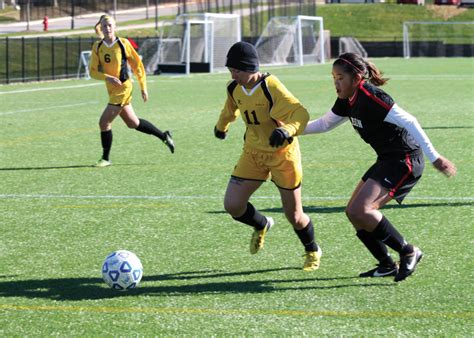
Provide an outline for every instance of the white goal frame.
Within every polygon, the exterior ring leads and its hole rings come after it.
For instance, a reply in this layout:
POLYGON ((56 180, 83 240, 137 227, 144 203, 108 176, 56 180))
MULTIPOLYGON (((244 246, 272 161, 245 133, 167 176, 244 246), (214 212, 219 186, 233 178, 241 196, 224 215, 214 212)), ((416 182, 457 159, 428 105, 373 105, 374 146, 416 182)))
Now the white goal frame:
POLYGON ((77 74, 77 78, 80 79, 81 75, 82 67, 84 67, 84 76, 83 78, 87 80, 91 79, 89 71, 89 63, 92 51, 82 51, 79 58, 77 74))
POLYGON ((288 52, 294 54, 294 59, 293 63, 301 66, 305 64, 305 56, 313 56, 319 60, 315 62, 325 63, 325 45, 324 22, 323 17, 298 15, 299 16, 277 17, 271 18, 255 45, 257 51, 261 50, 262 63, 269 65, 287 64, 288 62, 280 60, 279 61, 277 55, 271 56, 272 60, 265 60, 264 54, 269 54, 266 52, 262 52, 269 37, 276 36, 271 33, 272 25, 279 20, 285 21, 284 25, 291 28, 285 32, 285 35, 277 35, 282 38, 275 47, 275 52, 284 48, 288 49, 288 52), (308 21, 319 22, 318 37, 315 47, 315 54, 304 54, 303 27, 303 21, 308 21), (287 45, 291 42, 291 46, 287 45))
POLYGON ((410 39, 410 26, 417 25, 453 25, 451 26, 458 25, 474 25, 474 21, 466 22, 460 22, 462 21, 454 22, 439 22, 419 21, 407 21, 403 23, 403 52, 404 58, 409 58, 412 56, 412 52, 410 44, 412 42, 410 39))

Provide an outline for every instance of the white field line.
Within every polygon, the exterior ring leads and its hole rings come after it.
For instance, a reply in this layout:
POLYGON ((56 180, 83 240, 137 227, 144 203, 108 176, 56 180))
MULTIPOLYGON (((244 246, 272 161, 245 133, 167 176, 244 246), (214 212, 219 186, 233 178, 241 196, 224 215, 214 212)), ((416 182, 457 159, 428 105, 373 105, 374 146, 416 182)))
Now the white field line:
MULTIPOLYGON (((96 86, 104 86, 104 84, 101 80, 100 82, 93 82, 85 84, 73 85, 68 86, 48 87, 42 87, 26 89, 15 90, 7 91, 0 91, 0 95, 16 94, 43 91, 59 90, 80 88, 96 86)), ((157 82, 154 80, 147 80, 147 83, 152 83, 157 82)))
POLYGON ((21 93, 25 93, 41 91, 61 90, 66 89, 70 89, 88 87, 94 86, 105 85, 101 82, 93 82, 95 83, 91 83, 79 85, 64 86, 54 87, 42 87, 26 89, 19 90, 5 91, 0 92, 0 95, 16 94, 21 93))
POLYGON ((6 112, 0 112, 0 116, 16 114, 18 113, 33 112, 40 111, 49 110, 61 108, 68 108, 72 107, 88 105, 95 104, 99 103, 99 101, 89 101, 87 102, 86 102, 74 104, 63 105, 51 106, 40 108, 35 108, 19 110, 6 112))
MULTIPOLYGON (((158 196, 132 195, 128 196, 122 195, 76 195, 32 194, 0 194, 0 199, 91 199, 132 200, 136 199, 147 200, 219 200, 223 198, 223 196, 199 195, 170 195, 158 196)), ((470 196, 462 197, 446 197, 424 196, 413 196, 406 199, 413 200, 444 201, 452 202, 457 201, 474 201, 474 197, 470 196)), ((318 197, 303 197, 303 200, 334 201, 344 201, 348 200, 348 196, 320 196, 318 197)), ((280 196, 253 196, 252 199, 280 200, 280 196)))

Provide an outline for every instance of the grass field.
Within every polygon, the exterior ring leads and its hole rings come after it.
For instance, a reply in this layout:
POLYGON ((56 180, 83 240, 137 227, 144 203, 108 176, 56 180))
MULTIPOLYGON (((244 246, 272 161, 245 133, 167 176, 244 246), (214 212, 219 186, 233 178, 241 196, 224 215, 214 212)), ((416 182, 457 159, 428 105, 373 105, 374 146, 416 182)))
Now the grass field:
MULTIPOLYGON (((439 152, 457 164, 458 176, 448 180, 427 164, 424 176, 401 208, 392 202, 383 212, 414 243, 426 253, 415 274, 400 284, 389 279, 361 279, 356 276, 376 263, 358 240, 344 214, 344 206, 361 175, 375 159, 375 155, 347 124, 327 134, 301 137, 304 173, 303 193, 305 209, 315 222, 317 237, 324 251, 321 268, 312 274, 301 271, 303 249, 283 215, 276 188, 269 181, 252 199, 254 205, 277 222, 267 238, 264 251, 253 257, 247 252, 251 229, 234 221, 223 212, 222 199, 231 171, 241 151, 243 122, 235 122, 226 141, 215 140, 212 131, 225 98, 226 73, 175 77, 149 77, 150 102, 143 104, 136 93, 133 105, 140 116, 174 132, 177 149, 174 155, 157 139, 128 129, 120 120, 114 123, 113 167, 99 169, 90 167, 101 155, 97 120, 107 100, 103 84, 95 81, 68 81, 0 86, 0 262, 0 336, 129 336, 133 335, 246 336, 470 336, 474 335, 473 240, 473 166, 474 62, 468 59, 382 59, 374 60, 391 80, 385 88, 402 107, 416 115, 439 152), (108 289, 101 279, 100 267, 107 254, 118 249, 132 250, 141 258, 145 274, 139 289, 122 293, 108 289)), ((335 99, 329 64, 296 68, 270 68, 308 108, 314 119, 329 109, 335 99)))

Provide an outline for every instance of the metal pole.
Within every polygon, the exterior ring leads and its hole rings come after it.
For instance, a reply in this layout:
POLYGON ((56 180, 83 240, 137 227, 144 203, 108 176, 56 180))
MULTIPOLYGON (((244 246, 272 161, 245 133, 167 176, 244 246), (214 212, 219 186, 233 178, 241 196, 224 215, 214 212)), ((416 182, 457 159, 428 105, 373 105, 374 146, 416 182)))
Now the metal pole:
POLYGON ((30 0, 27 1, 26 13, 27 19, 26 17, 27 25, 27 31, 31 30, 30 29, 30 0))
POLYGON ((6 47, 6 52, 5 50, 6 57, 5 61, 6 79, 6 84, 9 84, 9 40, 8 35, 5 39, 6 47))
POLYGON ((155 31, 158 31, 158 0, 154 0, 155 2, 155 31))
POLYGON ((146 0, 146 20, 150 19, 149 18, 149 0, 146 0))
POLYGON ((74 27, 74 19, 75 11, 74 0, 71 0, 71 28, 73 31, 74 27))
POLYGON ((114 6, 113 4, 114 10, 114 12, 113 16, 114 20, 116 20, 117 4, 117 0, 114 0, 114 6))

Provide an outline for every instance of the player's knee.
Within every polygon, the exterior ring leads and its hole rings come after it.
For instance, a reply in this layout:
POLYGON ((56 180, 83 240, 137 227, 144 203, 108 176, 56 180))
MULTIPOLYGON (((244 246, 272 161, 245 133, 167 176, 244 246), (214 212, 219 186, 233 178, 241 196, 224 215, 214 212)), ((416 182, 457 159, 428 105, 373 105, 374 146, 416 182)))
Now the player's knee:
POLYGON ((238 201, 226 200, 224 202, 224 207, 225 211, 231 215, 233 217, 238 217, 245 213, 246 209, 246 204, 238 203, 238 201))

